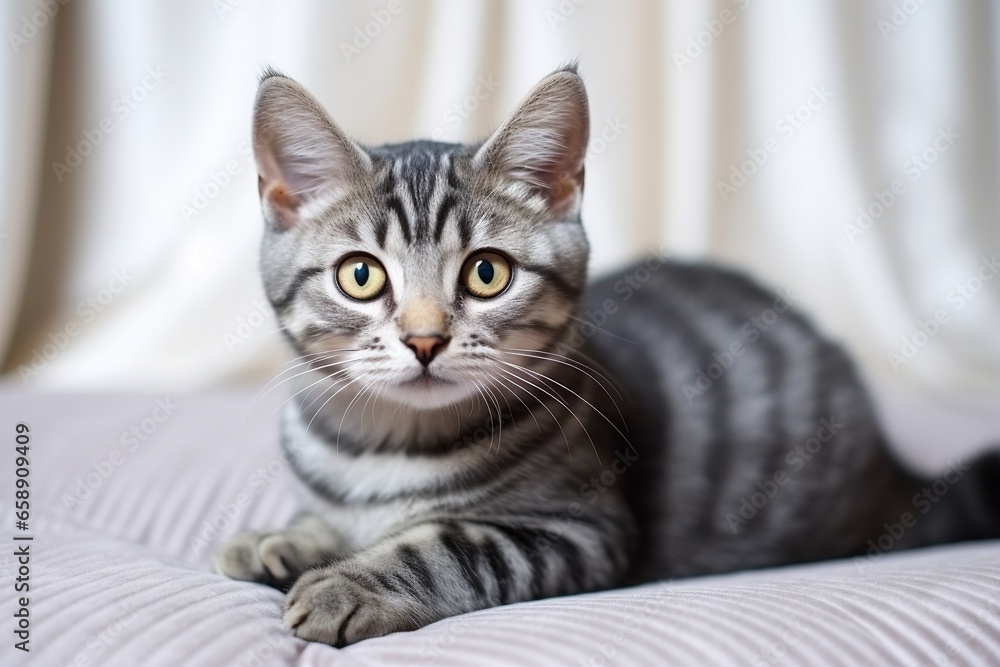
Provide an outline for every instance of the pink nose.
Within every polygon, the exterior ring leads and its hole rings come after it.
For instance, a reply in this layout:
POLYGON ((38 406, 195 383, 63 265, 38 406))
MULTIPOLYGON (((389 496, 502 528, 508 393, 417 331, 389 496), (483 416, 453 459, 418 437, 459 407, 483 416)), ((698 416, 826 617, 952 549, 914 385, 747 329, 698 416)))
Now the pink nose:
POLYGON ((414 353, 419 362, 425 367, 429 365, 434 358, 439 353, 446 347, 448 340, 440 336, 408 336, 402 340, 414 353))

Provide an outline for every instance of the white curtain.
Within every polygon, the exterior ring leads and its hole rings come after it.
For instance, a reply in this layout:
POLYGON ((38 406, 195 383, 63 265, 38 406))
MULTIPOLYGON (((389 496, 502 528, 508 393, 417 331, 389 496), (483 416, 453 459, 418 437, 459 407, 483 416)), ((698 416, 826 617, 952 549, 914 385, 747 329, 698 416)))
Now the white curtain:
POLYGON ((270 64, 307 85, 358 140, 375 143, 418 137, 464 140, 485 136, 537 79, 566 61, 578 58, 592 98, 592 138, 584 218, 593 246, 593 272, 601 274, 663 246, 678 258, 704 258, 744 268, 776 288, 792 290, 797 304, 851 349, 872 381, 991 410, 1000 399, 1000 152, 1000 17, 995 2, 735 0, 660 3, 601 0, 295 2, 286 0, 90 1, 21 0, 4 3, 0 122, 2 222, 0 249, 0 353, 9 381, 32 388, 177 391, 269 377, 284 360, 282 343, 263 301, 255 266, 260 227, 255 178, 246 144, 256 78, 270 64))

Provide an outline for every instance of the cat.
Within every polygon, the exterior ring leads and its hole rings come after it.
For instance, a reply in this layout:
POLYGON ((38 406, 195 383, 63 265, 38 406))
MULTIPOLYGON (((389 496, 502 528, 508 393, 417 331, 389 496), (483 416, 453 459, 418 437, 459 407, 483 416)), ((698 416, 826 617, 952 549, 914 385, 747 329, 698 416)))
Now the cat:
POLYGON ((286 529, 240 534, 220 547, 215 568, 231 578, 267 583, 287 592, 284 621, 297 637, 338 646, 423 626, 446 617, 503 604, 675 577, 862 554, 889 527, 896 547, 1000 534, 998 491, 988 491, 1000 471, 995 454, 973 466, 958 461, 943 477, 944 493, 905 470, 891 455, 859 377, 843 350, 823 338, 790 303, 733 271, 652 257, 622 274, 587 285, 588 242, 580 218, 589 123, 587 92, 574 64, 545 76, 489 138, 477 146, 423 141, 364 148, 347 137, 302 85, 270 69, 261 78, 253 115, 253 142, 265 228, 259 260, 266 292, 297 361, 287 372, 296 392, 283 413, 281 444, 294 475, 301 510, 286 529), (916 511, 917 497, 929 488, 935 503, 925 516, 916 511))

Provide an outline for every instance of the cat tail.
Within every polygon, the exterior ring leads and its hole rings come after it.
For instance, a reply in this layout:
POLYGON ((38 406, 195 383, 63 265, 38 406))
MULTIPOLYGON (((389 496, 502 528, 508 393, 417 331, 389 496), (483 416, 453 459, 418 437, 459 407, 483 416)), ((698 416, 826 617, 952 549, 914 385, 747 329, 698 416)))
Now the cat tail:
POLYGON ((944 470, 929 478, 905 473, 905 482, 901 485, 907 495, 902 503, 903 511, 878 528, 883 532, 866 547, 886 545, 891 539, 902 546, 913 547, 970 540, 1000 538, 1000 447, 996 447, 973 459, 951 459, 944 470))

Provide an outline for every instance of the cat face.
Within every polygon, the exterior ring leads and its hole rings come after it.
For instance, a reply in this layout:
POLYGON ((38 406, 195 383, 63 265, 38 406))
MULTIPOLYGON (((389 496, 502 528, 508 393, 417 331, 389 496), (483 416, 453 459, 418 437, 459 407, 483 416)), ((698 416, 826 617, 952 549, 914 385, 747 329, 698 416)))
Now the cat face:
POLYGON ((304 88, 284 76, 269 72, 260 84, 254 115, 254 146, 265 225, 261 262, 264 285, 285 334, 300 355, 350 393, 367 392, 417 408, 440 408, 498 385, 525 389, 540 382, 525 370, 526 353, 546 349, 559 339, 571 321, 586 279, 587 243, 579 218, 589 120, 585 88, 573 68, 555 72, 537 85, 501 127, 484 144, 473 146, 422 141, 365 148, 348 139, 304 88))

